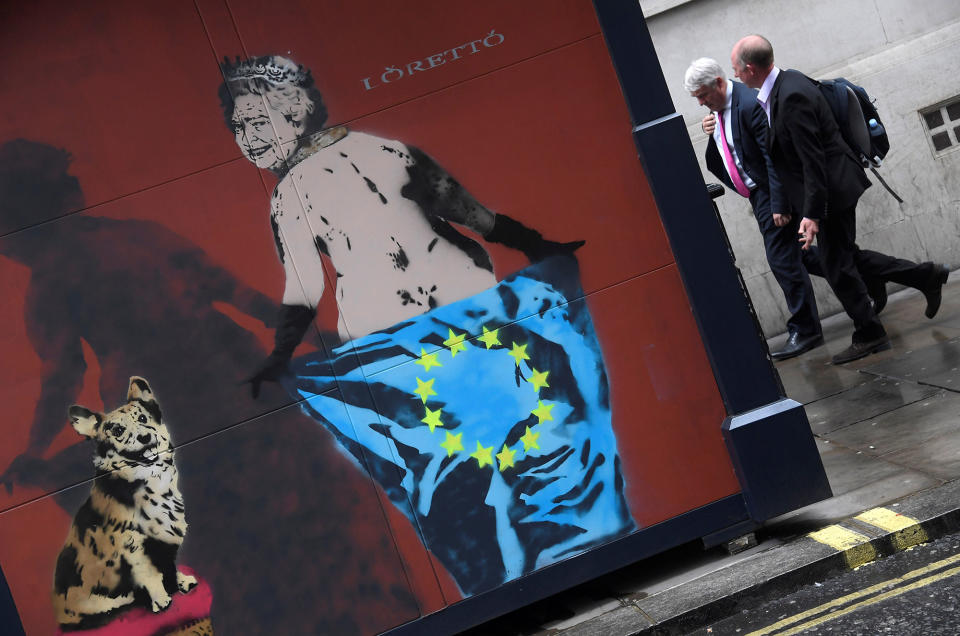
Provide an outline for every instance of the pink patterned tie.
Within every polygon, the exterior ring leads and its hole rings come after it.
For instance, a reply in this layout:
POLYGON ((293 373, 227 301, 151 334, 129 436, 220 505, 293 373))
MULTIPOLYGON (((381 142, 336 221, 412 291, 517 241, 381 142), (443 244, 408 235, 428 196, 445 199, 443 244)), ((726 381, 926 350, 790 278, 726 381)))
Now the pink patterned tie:
POLYGON ((726 139, 724 122, 722 112, 718 112, 718 124, 720 128, 720 135, 722 148, 725 162, 736 190, 741 196, 748 198, 750 191, 741 178, 726 139))

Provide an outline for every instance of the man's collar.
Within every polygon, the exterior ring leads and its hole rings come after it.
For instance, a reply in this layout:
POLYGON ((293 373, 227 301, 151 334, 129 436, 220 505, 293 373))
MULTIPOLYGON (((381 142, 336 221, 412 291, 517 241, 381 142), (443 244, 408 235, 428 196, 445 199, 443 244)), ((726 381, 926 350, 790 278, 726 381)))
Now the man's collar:
POLYGON ((727 79, 726 84, 726 100, 725 102, 724 111, 728 111, 732 108, 733 92, 734 88, 732 80, 727 79))
POLYGON ((757 100, 763 104, 766 105, 768 101, 776 80, 781 70, 775 65, 765 79, 758 92, 757 100))

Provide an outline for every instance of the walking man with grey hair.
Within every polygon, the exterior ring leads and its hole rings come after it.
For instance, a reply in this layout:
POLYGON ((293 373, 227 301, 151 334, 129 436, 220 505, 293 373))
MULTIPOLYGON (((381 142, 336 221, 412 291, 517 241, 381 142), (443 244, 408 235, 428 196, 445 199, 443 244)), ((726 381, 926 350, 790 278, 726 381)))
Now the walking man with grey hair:
POLYGON ((940 307, 942 290, 950 270, 945 265, 928 262, 919 264, 860 248, 856 243, 856 205, 863 192, 871 185, 859 163, 843 140, 833 114, 815 82, 799 71, 778 69, 775 65, 772 44, 760 35, 749 35, 738 41, 731 52, 731 62, 738 78, 751 88, 758 89, 757 97, 769 126, 767 148, 792 209, 801 219, 798 227, 802 249, 808 250, 816 237, 819 250, 819 260, 828 283, 855 325, 851 345, 833 357, 833 364, 843 364, 891 348, 891 343, 870 301, 863 274, 885 281, 890 280, 919 289, 927 299, 926 316, 932 319, 940 307))
POLYGON ((807 270, 803 267, 801 252, 796 240, 799 219, 789 213, 789 207, 782 194, 779 180, 766 149, 767 124, 765 115, 756 98, 757 92, 741 83, 728 80, 718 61, 704 57, 693 61, 685 73, 684 88, 712 111, 703 120, 703 129, 710 136, 705 156, 707 168, 730 189, 750 201, 763 239, 768 264, 784 295, 789 313, 787 324, 788 338, 783 348, 770 354, 776 360, 783 360, 797 356, 822 344, 823 340, 815 298, 807 270))

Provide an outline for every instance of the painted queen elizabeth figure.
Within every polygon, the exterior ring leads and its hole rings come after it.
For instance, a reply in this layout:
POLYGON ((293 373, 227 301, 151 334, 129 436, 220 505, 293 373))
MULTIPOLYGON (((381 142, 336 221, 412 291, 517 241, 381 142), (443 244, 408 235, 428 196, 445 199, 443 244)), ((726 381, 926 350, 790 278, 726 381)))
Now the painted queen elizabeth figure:
POLYGON ((327 111, 308 69, 279 55, 224 62, 220 96, 226 120, 245 158, 280 177, 272 196, 270 220, 286 279, 273 351, 249 379, 256 396, 263 381, 281 381, 303 406, 381 486, 466 594, 474 594, 635 530, 623 494, 623 481, 612 428, 607 375, 580 284, 575 252, 584 242, 555 243, 518 221, 485 208, 431 157, 416 147, 338 126, 326 127, 327 111), (330 352, 290 358, 313 319, 319 299, 330 286, 336 297, 340 345, 330 352), (498 282, 486 249, 455 226, 525 253, 532 265, 498 282), (324 270, 325 255, 335 271, 324 270))

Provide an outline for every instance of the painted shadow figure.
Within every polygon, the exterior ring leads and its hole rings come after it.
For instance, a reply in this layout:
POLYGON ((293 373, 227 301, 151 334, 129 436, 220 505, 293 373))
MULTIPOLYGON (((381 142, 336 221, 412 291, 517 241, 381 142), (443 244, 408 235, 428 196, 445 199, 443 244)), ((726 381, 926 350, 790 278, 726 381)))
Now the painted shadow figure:
POLYGON ((211 261, 201 248, 157 223, 66 213, 83 208, 83 195, 77 179, 68 173, 69 153, 34 141, 16 140, 0 146, 0 221, 6 230, 30 228, 0 237, 0 254, 30 269, 24 314, 29 340, 42 364, 42 386, 32 422, 28 447, 0 476, 8 491, 16 486, 60 490, 56 500, 71 516, 82 503, 87 488, 63 488, 91 477, 91 442, 80 442, 45 460, 44 453, 67 423, 64 413, 81 389, 88 363, 83 342, 90 348, 101 368, 99 392, 107 405, 125 390, 130 374, 144 374, 164 397, 164 416, 177 443, 181 490, 192 507, 190 534, 181 551, 182 559, 212 584, 216 625, 225 633, 276 629, 276 633, 356 633, 375 630, 392 616, 404 617, 417 610, 414 600, 389 589, 401 582, 381 566, 375 581, 345 570, 361 558, 375 564, 397 559, 392 549, 353 535, 348 527, 320 528, 317 519, 325 518, 333 504, 347 521, 363 514, 339 493, 366 486, 363 479, 332 479, 337 459, 302 441, 316 427, 293 408, 271 416, 270 426, 252 422, 232 435, 213 435, 196 444, 184 443, 291 403, 288 394, 271 386, 258 403, 236 390, 243 370, 253 368, 265 355, 257 338, 213 306, 224 302, 272 327, 278 305, 211 261), (303 613, 300 597, 288 593, 290 571, 301 572, 300 592, 316 598, 317 613, 303 613), (357 606, 377 608, 370 619, 348 609, 357 606))
POLYGON ((306 399, 303 406, 380 485, 467 594, 478 592, 632 531, 635 527, 623 497, 623 482, 612 428, 607 379, 599 347, 581 290, 575 252, 584 242, 554 243, 516 220, 485 208, 429 155, 414 146, 338 126, 324 129, 327 110, 308 70, 285 57, 267 56, 225 63, 220 95, 225 117, 245 158, 281 179, 273 192, 270 220, 286 279, 274 350, 250 378, 254 396, 264 381, 283 381, 294 396, 306 399), (317 303, 329 286, 334 286, 342 344, 327 355, 307 355, 291 362, 292 351, 312 323, 317 303), (522 251, 534 265, 498 282, 484 246, 457 230, 459 224, 486 240, 522 251))
POLYGON ((0 148, 0 216, 4 228, 30 228, 0 237, 0 254, 31 269, 24 313, 27 336, 42 364, 42 386, 31 427, 28 447, 1 476, 9 491, 14 483, 59 489, 89 476, 89 452, 76 444, 48 462, 40 458, 66 424, 62 410, 77 398, 88 366, 82 343, 88 344, 100 364, 100 393, 107 403, 123 391, 133 368, 150 374, 168 399, 167 410, 180 422, 192 421, 192 429, 176 433, 180 444, 263 412, 263 406, 237 400, 230 379, 223 372, 261 357, 258 339, 215 308, 214 302, 224 302, 271 326, 277 305, 261 293, 246 286, 211 261, 200 248, 154 221, 123 220, 66 213, 83 207, 83 195, 77 180, 68 173, 69 156, 65 151, 32 141, 14 140, 0 148), (216 399, 216 411, 203 406, 216 399), (196 412, 206 410, 206 417, 196 418, 196 412))

